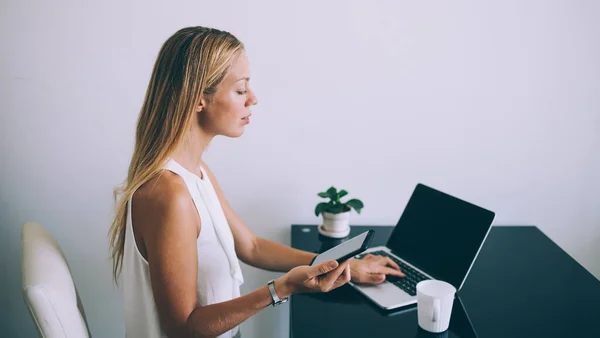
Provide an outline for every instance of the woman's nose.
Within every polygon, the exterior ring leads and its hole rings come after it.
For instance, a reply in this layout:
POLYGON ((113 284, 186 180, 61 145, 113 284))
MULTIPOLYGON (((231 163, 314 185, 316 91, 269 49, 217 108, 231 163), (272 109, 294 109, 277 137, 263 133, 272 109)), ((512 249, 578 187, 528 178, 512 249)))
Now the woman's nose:
POLYGON ((250 95, 248 99, 248 106, 256 105, 258 102, 257 98, 254 92, 252 91, 250 91, 250 95))

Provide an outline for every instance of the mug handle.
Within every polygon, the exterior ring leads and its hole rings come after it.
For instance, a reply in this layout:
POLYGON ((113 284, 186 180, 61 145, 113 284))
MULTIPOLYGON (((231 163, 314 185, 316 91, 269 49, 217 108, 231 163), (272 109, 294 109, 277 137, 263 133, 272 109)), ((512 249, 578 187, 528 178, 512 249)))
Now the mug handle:
POLYGON ((434 298, 433 300, 432 315, 432 322, 437 322, 439 317, 440 307, 440 301, 438 298, 434 298))

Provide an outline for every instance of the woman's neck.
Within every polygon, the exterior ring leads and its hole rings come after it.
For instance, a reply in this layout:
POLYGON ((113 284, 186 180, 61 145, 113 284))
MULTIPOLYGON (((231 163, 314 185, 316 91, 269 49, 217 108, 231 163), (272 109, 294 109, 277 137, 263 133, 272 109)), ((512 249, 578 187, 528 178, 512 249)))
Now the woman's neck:
POLYGON ((191 130, 185 135, 180 146, 174 152, 171 157, 182 166, 193 173, 197 174, 200 177, 202 177, 202 170, 200 169, 203 165, 202 156, 204 152, 208 147, 214 136, 202 131, 199 127, 191 130))

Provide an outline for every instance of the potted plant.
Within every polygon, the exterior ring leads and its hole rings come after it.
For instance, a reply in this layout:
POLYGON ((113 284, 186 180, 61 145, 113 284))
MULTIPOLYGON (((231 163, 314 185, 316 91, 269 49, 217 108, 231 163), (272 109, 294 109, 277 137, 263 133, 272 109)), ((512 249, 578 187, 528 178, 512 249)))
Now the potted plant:
POLYGON ((315 209, 315 216, 323 215, 323 222, 322 226, 326 232, 336 234, 343 234, 347 235, 349 232, 349 227, 350 213, 353 208, 359 214, 364 206, 363 202, 357 199, 351 199, 345 202, 340 201, 344 197, 349 193, 345 190, 341 190, 338 192, 336 188, 332 186, 327 191, 318 193, 318 196, 330 200, 327 202, 322 202, 317 205, 315 209))

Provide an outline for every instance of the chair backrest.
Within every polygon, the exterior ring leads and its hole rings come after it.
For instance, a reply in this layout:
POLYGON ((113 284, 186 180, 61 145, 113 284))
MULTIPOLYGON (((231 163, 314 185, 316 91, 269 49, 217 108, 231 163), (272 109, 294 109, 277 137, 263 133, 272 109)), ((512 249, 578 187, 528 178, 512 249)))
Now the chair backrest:
POLYGON ((25 301, 41 336, 47 338, 69 338, 90 337, 87 321, 83 307, 73 281, 69 267, 61 248, 53 236, 39 224, 34 222, 29 222, 22 225, 22 285, 25 301))

